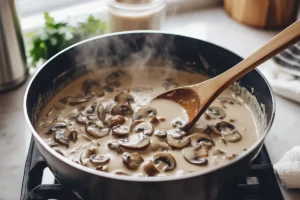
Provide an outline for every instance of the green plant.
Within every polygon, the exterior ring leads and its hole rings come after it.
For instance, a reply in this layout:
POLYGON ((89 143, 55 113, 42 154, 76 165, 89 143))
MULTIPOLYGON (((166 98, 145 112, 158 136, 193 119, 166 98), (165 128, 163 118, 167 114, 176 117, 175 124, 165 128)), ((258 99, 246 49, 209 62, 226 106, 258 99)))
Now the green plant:
POLYGON ((85 22, 79 23, 76 25, 72 25, 67 22, 55 22, 54 18, 47 13, 48 12, 44 13, 45 25, 41 30, 35 33, 31 33, 30 46, 28 55, 31 66, 36 66, 37 63, 41 61, 43 62, 50 58, 57 53, 67 47, 79 41, 96 35, 103 34, 106 30, 106 25, 102 20, 95 19, 91 14, 85 22))

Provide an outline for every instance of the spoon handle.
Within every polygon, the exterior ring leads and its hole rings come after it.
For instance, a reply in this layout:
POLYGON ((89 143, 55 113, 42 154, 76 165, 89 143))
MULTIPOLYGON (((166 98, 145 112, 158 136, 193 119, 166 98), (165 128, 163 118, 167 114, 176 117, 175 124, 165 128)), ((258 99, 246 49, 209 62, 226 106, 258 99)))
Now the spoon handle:
POLYGON ((300 40, 300 19, 285 29, 273 38, 266 44, 251 55, 230 69, 218 76, 206 82, 208 83, 207 87, 209 87, 211 92, 211 96, 218 95, 231 84, 261 64, 274 56, 278 53, 300 40))

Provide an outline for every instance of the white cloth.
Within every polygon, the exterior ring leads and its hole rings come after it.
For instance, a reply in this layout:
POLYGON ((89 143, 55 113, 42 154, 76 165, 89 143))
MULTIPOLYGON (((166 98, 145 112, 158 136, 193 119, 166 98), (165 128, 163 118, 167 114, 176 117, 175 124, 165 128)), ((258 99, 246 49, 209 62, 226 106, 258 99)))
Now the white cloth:
POLYGON ((290 151, 286 152, 279 162, 273 165, 275 172, 278 176, 283 186, 288 189, 299 188, 300 188, 300 146, 295 146, 297 147, 293 147, 290 151))
POLYGON ((299 55, 300 49, 300 42, 281 53, 276 56, 274 60, 262 69, 263 74, 264 74, 270 83, 274 92, 279 95, 297 102, 300 103, 300 53, 299 55), (293 51, 289 50, 292 48, 293 51))

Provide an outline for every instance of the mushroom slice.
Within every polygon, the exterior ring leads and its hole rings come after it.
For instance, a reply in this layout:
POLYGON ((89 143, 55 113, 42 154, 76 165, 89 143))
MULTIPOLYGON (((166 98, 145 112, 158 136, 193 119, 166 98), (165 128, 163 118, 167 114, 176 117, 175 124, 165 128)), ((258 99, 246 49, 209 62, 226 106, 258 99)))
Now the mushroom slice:
POLYGON ((237 157, 238 155, 234 153, 230 155, 226 155, 225 158, 229 160, 231 160, 237 157))
POLYGON ((154 135, 159 137, 163 137, 162 138, 167 136, 167 132, 163 130, 155 130, 154 135))
POLYGON ((71 131, 71 132, 69 136, 70 140, 74 142, 76 142, 78 138, 78 136, 77 138, 78 132, 75 130, 71 131))
POLYGON ((94 155, 89 156, 91 157, 89 158, 92 163, 97 164, 104 164, 108 162, 110 158, 108 156, 98 155, 92 154, 94 155))
POLYGON ((182 148, 186 146, 190 143, 190 138, 188 137, 184 137, 180 139, 176 139, 169 135, 167 136, 167 140, 166 140, 168 144, 175 148, 182 148))
POLYGON ((220 135, 224 135, 232 132, 235 131, 235 126, 230 123, 226 121, 222 121, 220 122, 219 122, 215 125, 208 125, 211 130, 216 134, 220 135))
POLYGON ((136 153, 132 153, 124 152, 122 155, 122 159, 124 164, 125 164, 127 168, 134 170, 138 168, 143 162, 145 160, 139 155, 141 154, 136 153))
POLYGON ((57 130, 66 128, 67 126, 65 122, 58 122, 50 128, 49 133, 51 133, 57 131, 57 130))
POLYGON ((112 108, 111 113, 113 115, 123 115, 121 116, 131 115, 133 112, 133 110, 130 105, 122 104, 124 105, 116 105, 112 108))
POLYGON ((106 85, 102 87, 106 92, 113 92, 114 90, 114 88, 108 85, 106 85))
POLYGON ((87 149, 80 154, 80 161, 83 166, 86 166, 88 162, 89 161, 91 156, 95 154, 96 152, 97 147, 92 147, 94 146, 90 147, 91 148, 87 149))
POLYGON ((159 123, 159 119, 155 116, 153 115, 150 120, 149 122, 152 124, 158 124, 159 123))
POLYGON ((123 136, 127 136, 129 133, 128 127, 124 126, 116 125, 118 126, 113 126, 112 129, 112 134, 118 136, 122 137, 123 136))
POLYGON ((135 132, 139 133, 143 133, 144 135, 151 136, 153 134, 154 130, 154 129, 151 123, 145 122, 139 124, 135 127, 134 131, 135 129, 135 132))
POLYGON ((59 129, 55 131, 55 133, 54 137, 55 141, 56 141, 61 144, 64 145, 68 146, 70 141, 70 139, 64 135, 66 134, 66 129, 59 129))
POLYGON ((97 108, 97 112, 98 118, 102 121, 104 121, 106 116, 106 114, 104 106, 101 104, 99 104, 97 108))
POLYGON ((143 168, 145 172, 148 176, 155 176, 158 172, 159 174, 159 172, 155 166, 152 160, 148 160, 143 164, 143 168))
POLYGON ((118 86, 120 84, 119 82, 120 76, 126 74, 122 71, 117 71, 110 73, 105 80, 106 80, 107 84, 112 85, 118 86))
POLYGON ((85 116, 89 119, 88 120, 94 121, 98 120, 98 116, 96 115, 95 115, 91 114, 93 115, 89 115, 85 116))
POLYGON ((145 122, 144 120, 135 120, 137 121, 133 121, 130 126, 130 131, 134 131, 132 130, 139 124, 145 122))
POLYGON ((236 104, 241 105, 241 102, 238 101, 232 98, 226 97, 220 97, 216 98, 223 104, 228 103, 229 104, 233 104, 231 105, 236 104))
POLYGON ((167 130, 167 134, 173 138, 175 139, 179 139, 187 135, 187 132, 179 129, 173 129, 168 131, 167 130))
POLYGON ((100 165, 95 168, 98 172, 99 171, 108 172, 108 168, 109 170, 108 166, 102 165, 100 165))
POLYGON ((144 107, 140 108, 137 112, 133 114, 133 118, 132 119, 133 121, 142 119, 147 117, 152 116, 157 114, 157 110, 155 108, 149 107, 144 107))
POLYGON ((129 174, 121 170, 116 170, 112 172, 114 174, 127 176, 131 176, 129 174))
POLYGON ((119 104, 132 103, 134 102, 134 99, 132 95, 128 93, 122 92, 120 93, 116 96, 115 97, 115 101, 119 103, 119 104))
POLYGON ((111 127, 124 124, 126 120, 123 116, 119 115, 115 115, 117 116, 114 116, 105 121, 105 125, 109 127, 111 127))
POLYGON ((242 136, 239 131, 235 130, 234 130, 231 132, 223 135, 223 136, 226 141, 234 143, 240 141, 242 138, 242 136))
POLYGON ((128 149, 142 149, 149 145, 150 144, 150 140, 148 136, 143 134, 137 134, 135 135, 130 136, 127 138, 121 139, 118 141, 121 146, 128 149))
POLYGON ((154 163, 156 168, 159 170, 166 171, 170 171, 174 169, 175 169, 176 165, 176 161, 172 154, 167 152, 161 152, 154 155, 153 159, 153 163, 154 163))
POLYGON ((87 80, 83 83, 82 87, 82 91, 86 94, 88 94, 93 93, 99 97, 100 97, 104 96, 105 92, 100 86, 100 84, 97 80, 93 79, 88 79, 90 80, 87 80))
POLYGON ((211 146, 214 146, 215 144, 214 142, 207 134, 203 133, 195 133, 191 135, 190 134, 191 145, 192 147, 197 148, 201 147, 201 143, 203 142, 207 143, 211 146))
POLYGON ((208 161, 206 157, 208 156, 208 152, 205 150, 197 150, 193 148, 186 148, 184 149, 183 150, 183 155, 186 160, 191 163, 197 165, 203 165, 207 164, 208 161))
POLYGON ((99 138, 106 136, 109 133, 110 129, 108 128, 104 128, 99 126, 97 123, 93 122, 87 122, 86 125, 86 129, 87 133, 88 133, 92 136, 99 138))
POLYGON ((207 111, 206 109, 206 114, 212 119, 224 119, 226 115, 225 111, 224 110, 220 108, 215 106, 210 106, 212 107, 208 107, 207 111))
POLYGON ((85 102, 89 101, 92 97, 91 95, 89 96, 82 97, 82 96, 77 97, 73 97, 69 98, 68 104, 69 103, 71 105, 78 105, 85 102))
POLYGON ((97 104, 95 101, 93 104, 88 107, 86 111, 88 114, 92 114, 96 111, 97 105, 97 104))
POLYGON ((84 116, 80 113, 79 113, 76 118, 76 122, 80 124, 85 124, 88 120, 89 119, 85 116, 84 116))
POLYGON ((168 145, 169 144, 164 141, 166 140, 158 137, 152 137, 150 141, 151 142, 150 149, 155 152, 160 151, 166 151, 170 150, 170 146, 168 145))
POLYGON ((217 156, 217 157, 225 155, 227 153, 225 151, 220 149, 216 149, 213 153, 213 156, 217 156))
POLYGON ((177 127, 181 128, 185 125, 186 125, 187 122, 185 122, 187 121, 182 118, 184 117, 179 117, 177 118, 173 120, 172 120, 171 124, 172 122, 173 127, 177 127))
POLYGON ((107 143, 108 148, 112 150, 117 152, 119 154, 123 153, 123 149, 122 148, 118 142, 117 140, 113 140, 115 141, 111 141, 107 143))

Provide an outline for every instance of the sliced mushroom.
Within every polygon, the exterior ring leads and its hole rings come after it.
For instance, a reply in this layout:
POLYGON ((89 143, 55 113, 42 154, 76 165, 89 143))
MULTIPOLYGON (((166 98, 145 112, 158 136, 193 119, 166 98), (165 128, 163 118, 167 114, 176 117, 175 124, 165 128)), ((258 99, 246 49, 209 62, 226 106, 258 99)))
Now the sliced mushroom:
POLYGON ((89 119, 85 116, 84 116, 80 113, 79 113, 76 118, 76 122, 80 124, 85 124, 88 120, 89 119))
POLYGON ((180 139, 176 139, 169 135, 167 136, 167 140, 166 140, 168 144, 175 148, 182 148, 186 146, 190 143, 190 138, 188 137, 184 137, 180 139))
POLYGON ((237 157, 238 155, 234 153, 230 155, 226 155, 225 158, 229 160, 231 160, 237 157))
POLYGON ((174 128, 175 127, 182 128, 186 123, 186 121, 181 117, 177 117, 179 118, 175 119, 171 122, 174 128))
POLYGON ((149 145, 150 144, 150 140, 148 136, 143 134, 135 134, 137 135, 132 135, 127 138, 121 139, 118 141, 121 146, 128 149, 142 149, 149 145))
POLYGON ((134 131, 135 129, 135 132, 139 133, 143 133, 144 135, 151 136, 153 134, 154 130, 154 129, 151 123, 144 122, 139 124, 135 127, 134 131))
POLYGON ((122 74, 123 76, 124 74, 124 72, 122 71, 116 71, 111 73, 107 76, 106 80, 107 84, 112 85, 118 86, 120 85, 119 80, 122 74))
POLYGON ((69 98, 68 103, 71 105, 78 105, 80 104, 88 101, 93 97, 91 93, 90 95, 89 95, 82 97, 83 96, 73 97, 69 98))
POLYGON ((98 116, 96 115, 91 114, 93 115, 88 115, 86 116, 88 120, 94 121, 98 120, 98 116))
POLYGON ((134 99, 132 95, 128 93, 122 92, 116 96, 115 97, 115 101, 119 103, 119 104, 132 103, 134 102, 134 99))
POLYGON ((219 122, 215 125, 208 125, 209 127, 215 134, 222 135, 229 133, 235 130, 235 129, 234 125, 230 124, 231 123, 224 121, 220 121, 222 122, 219 122))
POLYGON ((124 105, 116 105, 112 108, 111 113, 113 115, 123 115, 121 116, 131 115, 133 112, 133 110, 130 105, 122 104, 124 105))
POLYGON ((49 133, 51 133, 57 131, 57 130, 66 128, 67 126, 65 122, 58 122, 52 126, 49 131, 49 133))
POLYGON ((213 153, 213 156, 217 156, 217 157, 225 155, 227 153, 225 151, 217 148, 213 153))
POLYGON ((223 108, 226 108, 225 104, 232 104, 230 105, 236 104, 241 105, 241 102, 238 101, 232 98, 224 97, 219 97, 216 99, 218 99, 221 104, 222 104, 223 108))
POLYGON ((150 140, 151 143, 150 148, 153 152, 162 151, 167 151, 171 149, 171 147, 167 144, 169 143, 166 143, 165 139, 157 137, 152 137, 150 140))
POLYGON ((163 130, 155 130, 154 135, 160 137, 166 137, 167 136, 167 132, 163 130))
POLYGON ((95 169, 99 171, 108 172, 109 169, 108 166, 102 165, 100 165, 95 168, 95 169))
POLYGON ((69 137, 71 141, 76 142, 78 137, 77 138, 78 132, 74 130, 72 131, 71 132, 69 137))
POLYGON ((115 115, 117 116, 114 116, 106 120, 105 123, 106 126, 111 127, 124 124, 126 120, 123 116, 119 115, 115 115))
POLYGON ((149 107, 142 107, 144 108, 140 108, 137 112, 133 114, 133 118, 132 119, 133 121, 143 119, 147 117, 152 116, 157 114, 157 110, 155 108, 149 107))
POLYGON ((108 162, 110 158, 108 156, 100 155, 96 155, 94 154, 89 157, 91 158, 89 158, 92 163, 97 164, 104 164, 108 162))
POLYGON ((106 85, 102 87, 106 92, 113 92, 114 90, 114 88, 108 85, 106 85))
POLYGON ((94 114, 96 110, 98 104, 95 102, 87 108, 86 112, 89 114, 94 114))
POLYGON ((55 131, 55 133, 54 137, 55 141, 56 141, 61 144, 64 145, 68 146, 70 141, 70 139, 64 135, 66 134, 66 129, 59 129, 55 131))
POLYGON ((97 114, 100 120, 103 121, 105 120, 106 114, 104 106, 101 104, 99 104, 97 108, 97 114))
POLYGON ((124 126, 116 125, 118 126, 113 126, 112 129, 112 134, 117 136, 122 137, 127 136, 129 134, 129 130, 128 127, 124 126))
POLYGON ((80 157, 80 161, 83 166, 86 166, 89 161, 91 156, 97 153, 96 152, 97 147, 92 147, 94 146, 90 147, 91 148, 87 149, 81 153, 80 157))
POLYGON ((88 79, 90 80, 86 80, 83 84, 82 89, 85 94, 89 94, 92 93, 99 97, 100 97, 104 96, 105 92, 100 86, 100 84, 97 80, 93 79, 88 79))
POLYGON ((127 176, 131 176, 129 174, 121 170, 116 170, 112 172, 114 174, 127 176))
POLYGON ((193 148, 186 148, 184 149, 183 150, 183 155, 186 160, 191 163, 197 165, 203 165, 207 164, 208 161, 206 157, 208 156, 208 152, 205 150, 197 150, 193 148))
POLYGON ((131 153, 125 152, 122 154, 122 158, 123 162, 127 167, 128 168, 134 170, 138 168, 143 162, 145 160, 139 155, 141 154, 135 153, 131 153))
POLYGON ((111 141, 107 143, 108 148, 112 150, 117 152, 119 154, 123 153, 123 149, 120 145, 117 140, 113 140, 115 141, 111 141))
POLYGON ((187 132, 179 129, 171 129, 173 130, 168 130, 167 133, 168 135, 175 139, 179 139, 187 135, 187 132))
POLYGON ((137 121, 133 121, 130 126, 130 131, 133 131, 136 126, 141 123, 146 122, 143 120, 135 120, 137 121))
POLYGON ((239 131, 235 130, 233 130, 233 131, 223 135, 224 139, 228 142, 230 142, 234 143, 240 141, 242 138, 242 136, 239 131))
POLYGON ((154 155, 153 159, 153 163, 154 163, 156 168, 159 170, 166 171, 170 171, 174 169, 175 169, 176 165, 176 161, 172 154, 167 152, 161 152, 154 155))
POLYGON ((208 107, 207 111, 206 109, 206 114, 212 119, 224 119, 226 115, 225 111, 224 110, 220 108, 215 106, 210 106, 212 107, 208 107))
POLYGON ((197 148, 201 147, 201 143, 206 142, 203 144, 207 143, 211 146, 214 146, 215 144, 214 142, 207 134, 203 133, 195 133, 191 135, 190 134, 191 145, 192 147, 197 148))
POLYGON ((154 125, 159 123, 159 119, 157 117, 153 115, 150 120, 149 122, 152 124, 154 124, 154 125))
POLYGON ((155 176, 158 172, 159 174, 159 172, 155 166, 152 160, 148 160, 143 164, 143 168, 145 172, 148 176, 155 176))
POLYGON ((87 134, 88 132, 91 136, 99 138, 106 136, 109 133, 110 129, 108 128, 104 128, 99 126, 97 123, 93 122, 87 122, 86 124, 86 128, 87 134))

